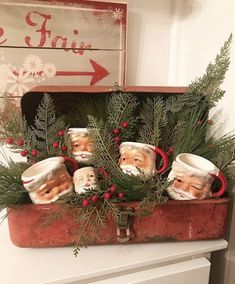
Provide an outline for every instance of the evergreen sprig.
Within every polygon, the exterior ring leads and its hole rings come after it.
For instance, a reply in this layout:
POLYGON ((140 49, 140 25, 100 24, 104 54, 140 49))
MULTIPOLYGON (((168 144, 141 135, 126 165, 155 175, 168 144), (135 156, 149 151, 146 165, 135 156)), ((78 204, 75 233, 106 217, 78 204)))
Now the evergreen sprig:
POLYGON ((58 139, 57 134, 60 129, 65 129, 65 125, 63 119, 56 119, 55 108, 52 98, 48 94, 44 94, 42 101, 37 110, 37 114, 35 118, 34 124, 31 128, 32 132, 33 130, 32 138, 34 134, 36 138, 37 138, 35 148, 39 150, 42 155, 43 152, 44 156, 50 157, 55 154, 55 150, 52 146, 53 142, 58 139))
POLYGON ((167 119, 167 108, 166 108, 163 100, 162 97, 154 97, 152 98, 147 98, 145 103, 144 101, 141 114, 142 125, 139 130, 139 135, 138 142, 155 145, 156 146, 158 146, 160 140, 161 134, 161 128, 165 126, 166 126, 168 120, 167 119))
POLYGON ((91 115, 95 117, 99 120, 103 120, 104 122, 107 118, 107 114, 106 113, 107 107, 106 96, 97 94, 93 96, 86 95, 82 94, 79 94, 76 98, 76 102, 68 103, 66 105, 66 110, 70 110, 69 111, 61 115, 66 124, 70 125, 70 127, 86 127, 89 122, 87 115, 91 115))
POLYGON ((95 235, 99 234, 99 230, 107 225, 106 223, 107 219, 112 218, 116 218, 118 212, 118 208, 111 202, 107 200, 102 200, 104 201, 99 200, 98 202, 91 205, 77 210, 75 214, 75 219, 79 226, 77 234, 76 244, 75 244, 73 252, 76 257, 79 253, 79 252, 82 247, 86 247, 89 243, 93 243, 89 236, 90 235, 95 235))
POLYGON ((119 135, 122 141, 132 141, 134 137, 136 130, 136 126, 138 123, 138 116, 137 109, 139 105, 137 98, 134 94, 128 93, 123 93, 119 92, 117 93, 113 93, 109 99, 107 107, 107 125, 111 134, 114 129, 119 129, 120 133, 119 135), (128 122, 128 127, 123 127, 123 122, 128 122))
POLYGON ((223 83, 225 76, 230 64, 230 48, 232 40, 232 33, 228 39, 220 50, 220 53, 216 57, 214 63, 210 63, 207 68, 206 72, 203 76, 198 78, 189 85, 188 88, 187 93, 194 95, 194 99, 197 98, 204 98, 207 102, 207 106, 210 108, 215 106, 218 101, 222 98, 225 92, 218 87, 223 83))
POLYGON ((153 208, 155 208, 157 205, 162 204, 167 202, 168 198, 166 194, 166 189, 170 184, 171 182, 166 179, 168 178, 164 178, 160 176, 155 176, 145 182, 145 191, 146 193, 140 204, 140 208, 144 209, 144 214, 149 214, 153 208))
POLYGON ((194 107, 188 115, 183 117, 183 120, 179 120, 175 128, 175 133, 173 133, 173 144, 174 146, 173 159, 180 153, 196 153, 198 148, 202 148, 205 143, 208 126, 207 119, 204 113, 196 108, 194 107))
POLYGON ((194 152, 197 154, 202 156, 206 158, 215 164, 218 168, 222 170, 226 176, 230 178, 235 179, 234 163, 235 159, 235 134, 226 134, 222 136, 211 135, 213 136, 208 137, 204 144, 197 148, 198 149, 194 152))
POLYGON ((92 116, 88 116, 89 121, 88 128, 89 132, 94 143, 93 164, 98 168, 102 168, 106 170, 111 176, 125 179, 126 175, 122 171, 118 165, 116 153, 116 146, 114 142, 113 136, 106 124, 102 121, 97 122, 97 119, 92 116))
POLYGON ((21 181, 21 177, 22 173, 29 165, 26 163, 15 163, 12 161, 10 161, 7 166, 0 164, 0 181, 1 179, 0 186, 0 211, 15 204, 24 204, 31 203, 31 200, 29 198, 28 192, 25 190, 21 181))

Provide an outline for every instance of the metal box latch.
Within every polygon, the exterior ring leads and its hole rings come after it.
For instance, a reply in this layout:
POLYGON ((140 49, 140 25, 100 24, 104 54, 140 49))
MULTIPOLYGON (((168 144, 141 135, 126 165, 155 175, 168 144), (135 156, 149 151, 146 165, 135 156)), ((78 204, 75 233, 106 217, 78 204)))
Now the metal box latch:
POLYGON ((132 208, 128 208, 124 209, 119 209, 119 210, 117 218, 117 238, 118 242, 123 242, 121 243, 127 242, 130 238, 130 226, 132 222, 133 210, 132 208))

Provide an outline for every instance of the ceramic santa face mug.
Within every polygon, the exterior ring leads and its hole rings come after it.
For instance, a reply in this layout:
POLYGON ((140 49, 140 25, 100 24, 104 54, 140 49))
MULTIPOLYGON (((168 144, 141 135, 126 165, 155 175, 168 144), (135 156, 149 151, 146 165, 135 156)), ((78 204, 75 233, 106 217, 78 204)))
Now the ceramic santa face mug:
POLYGON ((54 202, 61 196, 70 192, 73 188, 72 178, 67 171, 65 164, 67 161, 75 172, 78 167, 77 161, 71 158, 67 157, 53 157, 41 161, 33 165, 24 171, 21 178, 24 186, 27 191, 29 191, 29 195, 33 203, 38 204, 45 204, 54 202))
POLYGON ((91 164, 93 148, 93 143, 90 138, 89 135, 87 128, 69 128, 68 133, 70 137, 71 140, 73 157, 80 163, 87 165, 91 164))
POLYGON ((226 179, 224 175, 213 163, 206 159, 200 156, 188 153, 183 153, 178 155, 172 165, 172 169, 168 177, 169 179, 173 181, 171 186, 167 190, 170 197, 174 199, 181 200, 199 199, 203 199, 211 197, 219 197, 225 192, 227 185, 226 179), (214 182, 215 178, 220 180, 220 187, 218 191, 214 193, 212 191, 212 183, 214 182))
POLYGON ((132 142, 122 142, 119 149, 120 155, 119 164, 123 172, 127 174, 134 175, 143 175, 143 174, 147 177, 149 177, 156 173, 158 174, 162 173, 167 169, 168 163, 168 157, 166 153, 160 148, 152 145, 142 143, 132 142), (160 156, 162 160, 162 164, 161 168, 157 169, 156 164, 157 155, 161 155, 160 156))
POLYGON ((73 177, 73 181, 75 189, 75 192, 80 193, 78 194, 86 192, 87 190, 98 189, 99 187, 96 169, 93 167, 83 167, 83 168, 76 170, 73 177))

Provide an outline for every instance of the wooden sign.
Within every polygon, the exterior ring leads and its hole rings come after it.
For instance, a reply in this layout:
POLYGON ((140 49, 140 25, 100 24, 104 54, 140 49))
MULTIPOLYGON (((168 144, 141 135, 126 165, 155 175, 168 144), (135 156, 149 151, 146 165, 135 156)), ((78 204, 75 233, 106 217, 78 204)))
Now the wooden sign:
POLYGON ((127 8, 126 4, 89 1, 71 0, 67 1, 30 1, 4 1, 0 3, 0 94, 6 92, 12 96, 21 96, 30 89, 37 85, 112 85, 116 82, 122 86, 125 81, 126 41, 126 20, 127 8))

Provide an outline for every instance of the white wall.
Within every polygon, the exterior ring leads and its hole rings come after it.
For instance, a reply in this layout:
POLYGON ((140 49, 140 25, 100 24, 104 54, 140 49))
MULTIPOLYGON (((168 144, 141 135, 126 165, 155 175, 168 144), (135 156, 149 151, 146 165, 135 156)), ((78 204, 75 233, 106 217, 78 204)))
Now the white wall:
POLYGON ((127 40, 128 44, 127 65, 127 85, 166 85, 168 76, 169 66, 169 44, 170 36, 169 31, 171 23, 171 0, 149 0, 145 1, 141 0, 127 0, 128 8, 128 35, 127 40))

